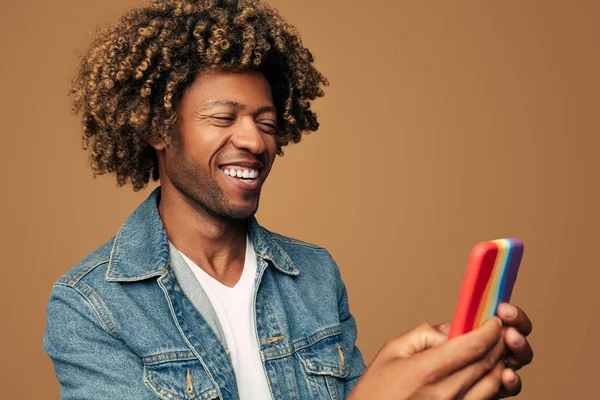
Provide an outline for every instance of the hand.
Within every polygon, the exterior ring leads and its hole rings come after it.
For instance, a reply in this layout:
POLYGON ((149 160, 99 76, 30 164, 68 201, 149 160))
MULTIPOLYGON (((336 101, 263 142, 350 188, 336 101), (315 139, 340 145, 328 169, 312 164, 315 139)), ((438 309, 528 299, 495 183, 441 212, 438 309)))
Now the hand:
POLYGON ((522 386, 521 379, 515 371, 530 363, 533 357, 533 352, 531 347, 525 337, 532 332, 532 323, 524 312, 519 308, 513 305, 506 303, 501 303, 498 309, 498 316, 508 328, 506 328, 503 335, 506 349, 504 360, 498 362, 494 369, 474 385, 468 392, 477 398, 479 394, 488 391, 490 386, 496 387, 497 393, 493 398, 498 399, 515 396, 520 393, 522 386), (497 385, 500 381, 501 385, 497 385))
POLYGON ((373 399, 415 400, 420 399, 457 399, 472 400, 491 399, 496 395, 501 384, 500 376, 494 373, 499 363, 504 366, 502 359, 505 348, 503 337, 503 329, 499 318, 493 317, 480 328, 449 341, 444 331, 448 329, 447 325, 432 327, 426 324, 421 325, 405 334, 386 343, 360 378, 348 399, 352 400, 373 399), (487 385, 483 385, 479 383, 485 376, 487 385), (472 387, 478 389, 473 393, 472 387))
POLYGON ((504 334, 504 339, 507 349, 505 357, 506 367, 502 372, 502 379, 503 387, 498 394, 498 398, 508 397, 517 395, 521 389, 521 381, 519 376, 514 371, 518 370, 524 366, 528 365, 533 360, 533 351, 529 343, 526 338, 532 331, 532 323, 524 311, 517 307, 508 303, 501 303, 498 308, 498 315, 506 327, 504 334))

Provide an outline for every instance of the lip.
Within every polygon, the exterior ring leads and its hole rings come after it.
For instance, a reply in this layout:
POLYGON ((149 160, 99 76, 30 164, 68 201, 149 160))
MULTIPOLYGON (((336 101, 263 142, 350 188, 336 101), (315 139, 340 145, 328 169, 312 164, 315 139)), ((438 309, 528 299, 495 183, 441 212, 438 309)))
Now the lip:
POLYGON ((264 164, 260 162, 256 161, 245 160, 241 160, 239 161, 234 161, 219 165, 219 169, 223 169, 229 166, 233 167, 234 166, 246 168, 251 169, 256 169, 261 170, 264 168, 264 164))

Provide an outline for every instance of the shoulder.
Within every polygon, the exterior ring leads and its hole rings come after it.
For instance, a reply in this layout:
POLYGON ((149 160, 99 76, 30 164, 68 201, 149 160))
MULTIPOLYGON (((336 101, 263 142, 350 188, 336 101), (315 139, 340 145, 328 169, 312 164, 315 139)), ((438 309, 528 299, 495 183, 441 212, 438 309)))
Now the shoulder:
POLYGON ((287 236, 263 228, 263 231, 272 239, 272 243, 291 256, 301 256, 299 257, 307 256, 331 259, 331 255, 327 249, 321 246, 287 236))
POLYGON ((119 337, 119 333, 115 325, 105 300, 111 298, 105 294, 109 286, 105 278, 114 239, 113 238, 91 253, 60 277, 53 286, 48 303, 46 322, 47 327, 45 336, 46 346, 53 340, 58 340, 57 335, 68 335, 63 332, 62 324, 68 324, 71 330, 80 329, 96 329, 91 326, 96 324, 114 337, 119 337))
POLYGON ((299 247, 309 251, 327 251, 324 247, 314 244, 300 240, 271 231, 267 229, 263 228, 264 231, 276 242, 280 245, 286 247, 299 247))
POLYGON ((82 280, 89 279, 90 275, 101 275, 103 279, 108 265, 115 238, 113 237, 101 246, 87 256, 65 273, 57 280, 56 284, 74 287, 78 286, 82 280))
POLYGON ((273 232, 263 228, 264 232, 271 238, 271 245, 276 246, 289 260, 293 266, 299 270, 301 276, 310 277, 314 279, 323 279, 329 282, 334 282, 339 281, 340 277, 339 269, 330 252, 325 247, 273 232))

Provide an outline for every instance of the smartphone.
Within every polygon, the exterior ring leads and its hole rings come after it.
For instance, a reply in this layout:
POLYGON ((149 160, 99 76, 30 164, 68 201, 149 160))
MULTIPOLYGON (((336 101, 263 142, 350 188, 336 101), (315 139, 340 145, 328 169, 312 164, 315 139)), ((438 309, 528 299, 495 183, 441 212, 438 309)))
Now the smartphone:
POLYGON ((510 300, 524 250, 523 243, 517 238, 504 238, 479 243, 472 249, 449 334, 450 339, 475 329, 482 325, 486 320, 495 315, 499 304, 510 300))

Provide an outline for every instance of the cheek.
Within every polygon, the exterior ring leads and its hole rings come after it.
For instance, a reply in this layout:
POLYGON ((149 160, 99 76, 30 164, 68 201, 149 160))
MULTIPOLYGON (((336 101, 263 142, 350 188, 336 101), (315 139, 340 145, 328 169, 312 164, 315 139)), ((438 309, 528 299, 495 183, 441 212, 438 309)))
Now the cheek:
POLYGON ((198 178, 202 175, 207 168, 205 159, 200 151, 194 151, 195 147, 195 144, 188 141, 184 142, 179 141, 172 146, 167 152, 166 157, 166 161, 170 174, 178 176, 180 180, 183 179, 187 179, 192 176, 198 178))
POLYGON ((192 137, 181 143, 181 148, 178 155, 182 160, 181 162, 188 165, 193 164, 198 168, 205 170, 210 169, 214 166, 215 156, 228 144, 228 137, 220 132, 213 132, 209 130, 203 130, 202 132, 198 132, 192 137))
POLYGON ((267 155, 268 153, 269 165, 270 163, 269 168, 270 169, 274 162, 277 154, 277 144, 276 137, 273 135, 269 135, 269 136, 265 138, 266 150, 267 155))
POLYGON ((277 140, 275 135, 267 135, 265 138, 265 143, 268 150, 267 150, 269 154, 273 159, 277 151, 277 140))

